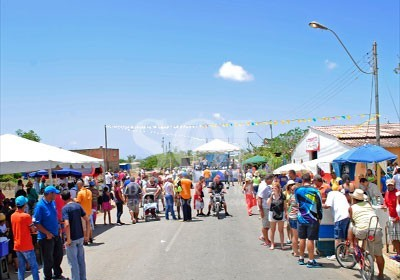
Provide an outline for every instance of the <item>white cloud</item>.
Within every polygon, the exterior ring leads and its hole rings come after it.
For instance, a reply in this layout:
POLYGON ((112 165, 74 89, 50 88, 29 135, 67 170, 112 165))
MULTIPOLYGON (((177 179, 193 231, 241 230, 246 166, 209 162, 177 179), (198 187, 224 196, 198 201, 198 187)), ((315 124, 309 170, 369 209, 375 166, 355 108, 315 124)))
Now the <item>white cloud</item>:
POLYGON ((220 113, 213 113, 213 117, 218 120, 224 120, 224 119, 220 113))
POLYGON ((216 77, 225 79, 230 80, 242 82, 250 81, 254 80, 254 79, 253 75, 249 74, 242 66, 233 64, 230 60, 227 62, 223 63, 218 72, 216 75, 216 77))
POLYGON ((329 70, 333 70, 333 69, 337 68, 337 63, 330 61, 327 59, 325 60, 325 64, 328 69, 329 70))

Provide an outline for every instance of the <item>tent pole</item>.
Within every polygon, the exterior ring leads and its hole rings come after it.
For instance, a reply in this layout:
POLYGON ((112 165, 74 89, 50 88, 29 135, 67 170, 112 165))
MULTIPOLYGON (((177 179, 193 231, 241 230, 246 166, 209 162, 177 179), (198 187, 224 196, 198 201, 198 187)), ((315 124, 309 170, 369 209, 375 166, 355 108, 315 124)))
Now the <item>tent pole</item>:
POLYGON ((50 166, 48 172, 50 181, 50 185, 53 185, 52 170, 50 166))

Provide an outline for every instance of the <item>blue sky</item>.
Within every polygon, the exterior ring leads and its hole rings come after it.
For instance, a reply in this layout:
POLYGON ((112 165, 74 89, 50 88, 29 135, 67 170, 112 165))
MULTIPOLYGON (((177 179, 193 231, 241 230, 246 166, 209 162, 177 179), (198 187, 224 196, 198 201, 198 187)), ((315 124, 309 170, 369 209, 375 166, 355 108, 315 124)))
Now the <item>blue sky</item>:
MULTIPOLYGON (((333 29, 341 38, 360 66, 368 72, 373 41, 378 43, 380 107, 383 122, 399 122, 400 92, 400 76, 392 71, 399 65, 400 45, 399 1, 260 1, 228 0, 183 1, 1 1, 1 65, 0 134, 33 129, 42 137, 42 142, 69 149, 92 148, 104 145, 104 125, 182 124, 277 120, 369 113, 372 76, 357 72, 351 61, 334 36, 330 32, 309 28, 308 22, 315 20, 333 29)), ((207 129, 152 130, 135 132, 108 128, 108 147, 120 148, 122 157, 133 153, 141 157, 161 151, 161 137, 179 149, 191 149, 213 138, 221 138, 245 147, 248 138, 256 144, 260 141, 256 135, 245 133, 250 130, 269 136, 269 126, 207 129)), ((367 118, 354 117, 348 121, 315 122, 301 125, 357 124, 364 122, 367 118)), ((274 125, 273 130, 274 135, 300 125, 274 125)))

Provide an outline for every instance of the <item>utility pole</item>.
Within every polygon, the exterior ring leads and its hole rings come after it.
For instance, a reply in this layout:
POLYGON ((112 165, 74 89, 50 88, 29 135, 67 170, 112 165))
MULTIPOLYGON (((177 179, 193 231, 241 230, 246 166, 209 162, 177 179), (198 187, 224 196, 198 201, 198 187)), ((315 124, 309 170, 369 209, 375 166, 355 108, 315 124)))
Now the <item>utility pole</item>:
POLYGON ((273 133, 272 124, 271 123, 269 124, 270 128, 270 132, 271 136, 270 139, 273 139, 273 133))
POLYGON ((168 142, 169 157, 170 165, 170 173, 172 170, 172 162, 171 155, 172 157, 171 148, 171 142, 168 142))
POLYGON ((165 150, 164 141, 164 137, 162 137, 162 144, 163 154, 165 154, 165 150))
POLYGON ((373 72, 375 83, 375 101, 376 121, 376 141, 378 146, 380 146, 380 120, 379 105, 379 101, 378 82, 378 70, 377 51, 377 44, 375 41, 373 44, 373 55, 374 59, 373 68, 373 72))
POLYGON ((105 170, 105 172, 108 171, 109 167, 108 165, 107 150, 108 147, 106 146, 108 145, 107 142, 107 127, 108 126, 104 125, 105 133, 105 149, 103 149, 104 153, 103 155, 105 170))

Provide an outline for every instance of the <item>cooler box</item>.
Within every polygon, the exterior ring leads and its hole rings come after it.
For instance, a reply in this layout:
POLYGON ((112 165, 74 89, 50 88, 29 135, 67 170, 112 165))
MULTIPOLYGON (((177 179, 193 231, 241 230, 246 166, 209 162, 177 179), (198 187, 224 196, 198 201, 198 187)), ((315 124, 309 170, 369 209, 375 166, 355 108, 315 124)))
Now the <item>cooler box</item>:
POLYGON ((322 256, 327 256, 334 255, 335 253, 334 230, 334 222, 332 213, 330 209, 323 209, 323 218, 321 221, 319 232, 319 239, 316 245, 318 253, 322 256))
POLYGON ((331 240, 327 241, 317 241, 317 250, 320 256, 330 256, 335 254, 335 244, 334 240, 331 240))
POLYGON ((323 240, 330 239, 334 240, 334 225, 327 225, 321 224, 319 230, 319 240, 323 240))
POLYGON ((9 246, 8 244, 9 240, 1 242, 0 243, 0 258, 8 255, 9 253, 9 246))

